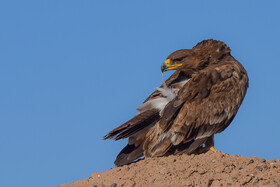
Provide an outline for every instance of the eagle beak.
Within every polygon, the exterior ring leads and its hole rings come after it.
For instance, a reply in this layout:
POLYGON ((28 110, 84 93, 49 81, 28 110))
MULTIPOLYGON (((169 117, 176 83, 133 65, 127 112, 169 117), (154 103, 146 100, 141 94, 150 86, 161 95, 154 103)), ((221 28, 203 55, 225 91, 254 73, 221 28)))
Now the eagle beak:
POLYGON ((168 59, 162 64, 161 69, 162 73, 163 72, 174 69, 177 67, 181 66, 183 64, 177 64, 171 65, 170 63, 170 59, 168 59))

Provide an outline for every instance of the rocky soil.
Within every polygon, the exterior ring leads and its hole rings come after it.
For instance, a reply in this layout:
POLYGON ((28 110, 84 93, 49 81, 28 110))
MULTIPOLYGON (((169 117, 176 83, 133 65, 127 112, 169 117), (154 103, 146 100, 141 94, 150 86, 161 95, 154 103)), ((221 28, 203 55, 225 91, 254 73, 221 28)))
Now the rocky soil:
POLYGON ((114 168, 101 173, 95 172, 88 178, 68 184, 61 185, 60 187, 88 187, 101 186, 108 187, 131 186, 171 186, 169 187, 178 186, 253 186, 280 186, 280 160, 270 159, 263 159, 255 157, 247 157, 236 155, 229 155, 225 156, 219 152, 216 153, 210 152, 198 155, 184 155, 176 156, 172 155, 167 157, 145 159, 129 165, 114 168))

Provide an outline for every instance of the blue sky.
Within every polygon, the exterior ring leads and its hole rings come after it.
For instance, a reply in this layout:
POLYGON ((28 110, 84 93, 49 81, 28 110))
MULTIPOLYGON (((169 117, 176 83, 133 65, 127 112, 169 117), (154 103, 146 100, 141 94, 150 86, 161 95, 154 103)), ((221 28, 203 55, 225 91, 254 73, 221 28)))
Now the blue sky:
POLYGON ((279 1, 238 0, 230 2, 222 0, 206 1, 187 1, 183 0, 169 1, 164 0, 144 1, 96 1, 92 0, 74 1, 70 0, 14 1, 0 1, 0 4, 0 136, 0 186, 11 187, 23 186, 34 187, 40 186, 45 187, 54 186, 89 177, 91 173, 104 171, 114 167, 113 160, 127 141, 103 141, 102 137, 110 130, 134 116, 137 108, 154 89, 161 84, 160 65, 169 54, 175 50, 185 48, 191 48, 201 40, 211 38, 222 40, 231 47, 233 56, 242 63, 249 73, 250 86, 244 101, 234 121, 223 133, 216 135, 215 144, 217 149, 227 153, 266 158, 280 158, 279 133, 280 129, 279 120, 280 91, 279 82, 280 24, 279 1))

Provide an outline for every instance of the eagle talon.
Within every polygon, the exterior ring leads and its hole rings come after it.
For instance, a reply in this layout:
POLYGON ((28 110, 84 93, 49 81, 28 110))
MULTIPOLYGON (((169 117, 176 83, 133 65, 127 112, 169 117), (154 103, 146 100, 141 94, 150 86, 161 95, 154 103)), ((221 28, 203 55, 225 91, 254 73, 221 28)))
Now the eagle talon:
POLYGON ((212 148, 211 146, 209 150, 215 153, 218 152, 220 152, 224 155, 222 156, 226 156, 230 155, 226 153, 222 153, 221 151, 217 151, 212 145, 212 148))

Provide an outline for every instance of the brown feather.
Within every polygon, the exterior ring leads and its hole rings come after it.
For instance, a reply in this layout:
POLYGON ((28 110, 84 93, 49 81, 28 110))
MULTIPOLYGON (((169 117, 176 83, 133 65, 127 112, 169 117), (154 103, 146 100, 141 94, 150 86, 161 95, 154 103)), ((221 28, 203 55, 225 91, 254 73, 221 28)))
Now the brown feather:
POLYGON ((157 121, 159 118, 159 114, 158 110, 154 109, 150 109, 152 110, 148 110, 133 117, 133 118, 122 125, 114 129, 102 138, 105 139, 113 139, 117 140, 129 137, 130 136, 148 126, 152 125, 157 122, 157 121))
POLYGON ((142 144, 136 147, 135 145, 130 145, 128 144, 127 146, 122 149, 122 150, 118 155, 114 163, 115 163, 116 166, 119 166, 128 164, 139 158, 143 156, 143 146, 142 144))

